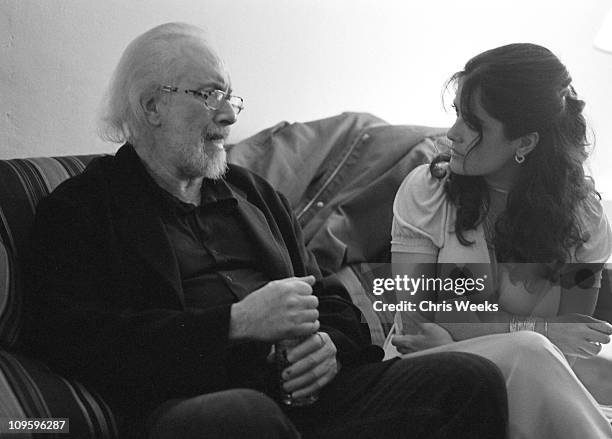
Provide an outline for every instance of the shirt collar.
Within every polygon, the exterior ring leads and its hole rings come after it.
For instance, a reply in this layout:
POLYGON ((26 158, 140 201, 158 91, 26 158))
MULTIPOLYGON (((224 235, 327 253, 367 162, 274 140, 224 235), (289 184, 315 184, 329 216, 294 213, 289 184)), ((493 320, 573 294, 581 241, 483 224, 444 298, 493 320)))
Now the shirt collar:
MULTIPOLYGON (((134 150, 131 151, 137 160, 139 171, 145 184, 156 194, 161 202, 168 208, 184 214, 190 213, 198 207, 194 204, 182 201, 159 185, 148 172, 144 164, 134 150)), ((237 195, 223 177, 215 180, 205 178, 202 183, 201 190, 201 207, 218 202, 229 201, 237 202, 237 195)))

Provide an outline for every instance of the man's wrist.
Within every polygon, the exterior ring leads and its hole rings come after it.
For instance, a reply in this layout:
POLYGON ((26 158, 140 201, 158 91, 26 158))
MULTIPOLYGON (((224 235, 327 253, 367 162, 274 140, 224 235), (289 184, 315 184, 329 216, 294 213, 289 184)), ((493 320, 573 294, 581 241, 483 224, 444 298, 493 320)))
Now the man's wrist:
POLYGON ((244 318, 242 314, 242 308, 239 303, 234 303, 230 309, 230 315, 229 332, 228 336, 229 340, 241 340, 246 338, 246 330, 244 326, 244 318))

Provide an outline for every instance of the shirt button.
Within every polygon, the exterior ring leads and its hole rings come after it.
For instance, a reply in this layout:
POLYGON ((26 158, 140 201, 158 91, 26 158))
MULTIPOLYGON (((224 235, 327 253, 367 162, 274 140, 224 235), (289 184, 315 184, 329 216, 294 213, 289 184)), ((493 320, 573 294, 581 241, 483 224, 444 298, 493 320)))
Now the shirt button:
POLYGON ((363 133, 362 140, 363 142, 367 141, 370 137, 371 136, 367 133, 365 133, 364 135, 363 133))
POLYGON ((233 280, 231 276, 229 275, 227 275, 226 278, 229 282, 233 282, 233 280))
POLYGON ((321 208, 324 207, 324 203, 321 201, 319 201, 315 204, 317 208, 321 208))

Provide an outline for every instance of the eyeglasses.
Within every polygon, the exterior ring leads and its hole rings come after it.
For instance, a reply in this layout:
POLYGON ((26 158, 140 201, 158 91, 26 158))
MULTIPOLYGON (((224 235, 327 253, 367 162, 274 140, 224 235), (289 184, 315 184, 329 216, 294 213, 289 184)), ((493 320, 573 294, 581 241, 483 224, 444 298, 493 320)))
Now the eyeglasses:
MULTIPOLYGON (((222 106, 225 100, 229 103, 236 115, 240 113, 244 108, 244 101, 242 97, 232 95, 220 90, 209 90, 205 91, 193 90, 182 90, 183 92, 193 96, 205 105, 204 106, 210 110, 218 110, 222 106)), ((166 86, 161 86, 161 90, 165 92, 169 92, 173 93, 182 91, 178 87, 166 86)))

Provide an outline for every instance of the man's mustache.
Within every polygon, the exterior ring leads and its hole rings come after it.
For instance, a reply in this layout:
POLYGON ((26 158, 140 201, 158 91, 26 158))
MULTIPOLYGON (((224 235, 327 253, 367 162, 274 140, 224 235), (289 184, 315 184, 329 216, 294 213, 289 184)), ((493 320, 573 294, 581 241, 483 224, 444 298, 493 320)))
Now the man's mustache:
POLYGON ((204 139, 208 141, 225 140, 229 135, 229 130, 225 129, 226 130, 212 130, 206 131, 205 136, 204 134, 204 139))

